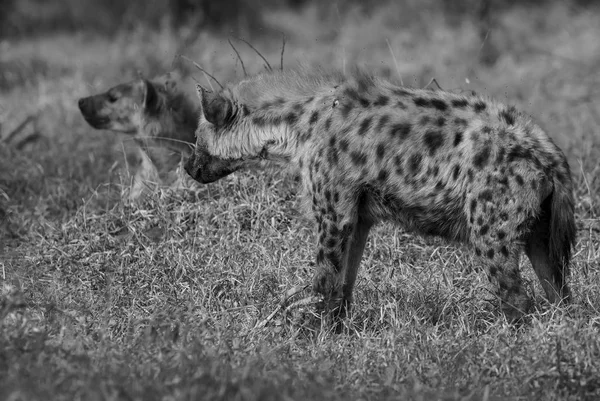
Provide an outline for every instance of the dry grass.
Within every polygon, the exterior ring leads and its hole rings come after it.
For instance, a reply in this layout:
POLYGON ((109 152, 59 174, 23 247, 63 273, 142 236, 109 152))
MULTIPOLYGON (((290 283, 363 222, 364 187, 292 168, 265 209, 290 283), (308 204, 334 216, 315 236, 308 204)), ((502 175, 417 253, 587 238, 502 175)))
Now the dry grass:
MULTIPOLYGON (((403 10, 383 9, 360 21, 355 13, 334 13, 323 22, 315 8, 296 14, 281 12, 265 17, 286 30, 285 64, 366 65, 385 74, 401 74, 405 84, 423 86, 434 77, 442 87, 470 89, 507 99, 534 115, 568 152, 577 182, 578 241, 571 281, 576 304, 567 309, 546 305, 529 266, 525 269, 539 307, 520 328, 508 325, 497 308, 486 279, 467 252, 435 240, 426 241, 387 224, 377 227, 369 241, 356 289, 356 304, 344 333, 334 334, 304 307, 274 313, 287 292, 310 282, 313 266, 313 223, 300 215, 294 180, 276 169, 238 173, 217 183, 177 193, 161 192, 141 206, 130 205, 120 199, 128 181, 123 153, 128 153, 128 139, 88 128, 76 109, 76 98, 134 76, 138 68, 150 74, 169 67, 178 39, 168 30, 120 35, 114 41, 80 36, 57 36, 15 43, 1 43, 0 65, 14 67, 1 71, 3 135, 31 115, 36 115, 35 129, 43 138, 20 149, 4 144, 0 152, 0 399, 124 399, 299 400, 386 399, 499 400, 504 399, 591 400, 600 398, 600 141, 598 137, 600 82, 593 69, 598 61, 599 13, 573 11, 559 5, 551 9, 513 10, 501 15, 502 27, 494 37, 501 54, 495 67, 483 68, 476 61, 481 46, 472 20, 451 27, 439 12, 418 13, 414 5, 403 10)), ((187 55, 224 82, 243 73, 237 57, 225 39, 204 33, 187 55)), ((275 67, 280 57, 281 37, 254 44, 275 67)), ((251 49, 235 44, 249 72, 261 70, 264 63, 251 49)))

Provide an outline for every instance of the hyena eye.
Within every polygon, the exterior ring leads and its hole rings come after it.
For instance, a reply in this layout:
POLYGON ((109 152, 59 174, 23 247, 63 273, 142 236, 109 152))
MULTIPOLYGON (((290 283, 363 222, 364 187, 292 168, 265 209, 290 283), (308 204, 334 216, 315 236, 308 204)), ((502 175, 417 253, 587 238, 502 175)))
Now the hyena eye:
POLYGON ((336 99, 333 101, 332 108, 334 108, 339 105, 339 101, 340 100, 336 99))
POLYGON ((120 98, 119 97, 118 93, 114 92, 109 92, 108 95, 108 99, 111 103, 116 101, 120 98))

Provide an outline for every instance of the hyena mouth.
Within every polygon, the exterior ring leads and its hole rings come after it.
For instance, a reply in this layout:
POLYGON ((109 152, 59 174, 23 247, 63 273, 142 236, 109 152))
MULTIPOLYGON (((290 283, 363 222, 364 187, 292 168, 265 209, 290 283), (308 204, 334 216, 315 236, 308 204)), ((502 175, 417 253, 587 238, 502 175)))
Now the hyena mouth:
POLYGON ((104 128, 109 124, 110 120, 109 118, 105 117, 88 116, 84 115, 84 119, 94 128, 96 129, 100 129, 104 128))

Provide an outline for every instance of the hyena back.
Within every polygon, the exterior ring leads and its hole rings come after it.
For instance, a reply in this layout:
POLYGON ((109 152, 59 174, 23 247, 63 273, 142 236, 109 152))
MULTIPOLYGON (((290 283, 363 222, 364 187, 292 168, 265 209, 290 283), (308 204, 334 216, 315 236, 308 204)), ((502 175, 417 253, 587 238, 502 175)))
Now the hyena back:
POLYGON ((470 246, 497 286, 503 309, 509 319, 517 319, 530 309, 531 301, 523 287, 518 265, 520 253, 525 250, 550 302, 569 301, 569 290, 566 283, 575 236, 574 207, 570 170, 565 156, 541 128, 516 109, 482 97, 401 87, 362 73, 351 74, 293 71, 262 74, 231 85, 215 95, 198 88, 202 104, 195 152, 185 165, 186 171, 199 182, 212 182, 244 166, 250 159, 263 158, 288 162, 301 171, 305 198, 312 208, 318 227, 318 240, 313 288, 344 311, 350 304, 357 271, 369 231, 374 224, 383 220, 396 222, 408 230, 425 235, 433 235, 470 246))
POLYGON ((177 168, 182 159, 190 155, 195 139, 195 134, 199 113, 199 101, 195 93, 189 93, 188 76, 180 66, 169 72, 150 80, 142 78, 119 84, 102 93, 79 99, 78 105, 82 114, 87 122, 96 129, 104 129, 133 135, 140 160, 129 195, 133 200, 141 197, 145 193, 149 183, 171 186, 178 184, 177 168))

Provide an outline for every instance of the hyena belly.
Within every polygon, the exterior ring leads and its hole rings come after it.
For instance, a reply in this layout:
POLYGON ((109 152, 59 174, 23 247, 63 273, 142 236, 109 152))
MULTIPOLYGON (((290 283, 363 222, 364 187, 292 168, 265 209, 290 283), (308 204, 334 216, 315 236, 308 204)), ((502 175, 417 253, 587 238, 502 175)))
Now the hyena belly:
MULTIPOLYGON (((502 111, 475 98, 475 107, 459 98, 453 100, 462 107, 451 108, 452 98, 439 100, 440 107, 431 107, 431 101, 406 91, 401 103, 405 107, 385 108, 359 109, 354 120, 339 119, 339 129, 320 138, 307 160, 302 160, 307 190, 319 228, 318 270, 314 285, 317 291, 335 299, 340 297, 349 303, 362 249, 356 250, 356 245, 363 246, 371 226, 381 220, 392 221, 415 233, 438 236, 468 245, 488 271, 491 280, 496 282, 504 309, 510 319, 516 319, 530 308, 531 301, 524 291, 518 267, 520 251, 526 250, 550 300, 555 301, 569 296, 564 280, 568 271, 565 260, 553 259, 550 250, 550 222, 552 218, 552 194, 563 191, 567 217, 563 222, 567 231, 572 231, 572 199, 568 167, 563 155, 539 129, 528 122, 508 124, 497 116, 502 111)), ((571 233, 563 242, 572 243, 571 233)), ((335 122, 335 111, 331 115, 335 122)))

